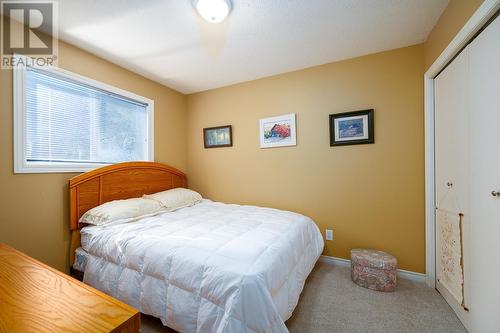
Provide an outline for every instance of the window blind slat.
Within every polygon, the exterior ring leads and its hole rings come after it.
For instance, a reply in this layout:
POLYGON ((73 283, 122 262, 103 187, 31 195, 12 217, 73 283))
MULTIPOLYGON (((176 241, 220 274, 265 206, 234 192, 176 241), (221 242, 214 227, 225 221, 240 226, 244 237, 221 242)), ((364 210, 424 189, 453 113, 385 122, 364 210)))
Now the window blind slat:
POLYGON ((145 104, 111 93, 37 70, 30 69, 26 71, 25 114, 26 141, 25 150, 26 160, 32 162, 105 163, 111 163, 136 160, 146 160, 148 151, 148 110, 145 104))

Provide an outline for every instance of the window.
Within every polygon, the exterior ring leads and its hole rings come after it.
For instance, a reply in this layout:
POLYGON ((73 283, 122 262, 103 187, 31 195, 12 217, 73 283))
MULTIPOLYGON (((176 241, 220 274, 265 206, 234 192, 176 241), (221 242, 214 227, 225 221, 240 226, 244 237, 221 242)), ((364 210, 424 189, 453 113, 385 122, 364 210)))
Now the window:
POLYGON ((101 166, 124 161, 153 160, 153 101, 137 95, 58 69, 43 69, 25 66, 14 69, 14 107, 15 129, 14 145, 15 161, 14 172, 74 172, 85 171, 101 166))

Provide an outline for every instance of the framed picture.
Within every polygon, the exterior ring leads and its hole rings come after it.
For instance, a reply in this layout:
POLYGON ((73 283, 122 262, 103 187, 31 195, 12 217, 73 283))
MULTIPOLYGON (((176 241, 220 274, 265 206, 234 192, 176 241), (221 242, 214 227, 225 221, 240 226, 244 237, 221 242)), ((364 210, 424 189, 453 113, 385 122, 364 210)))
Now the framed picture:
POLYGON ((296 146, 296 118, 294 113, 280 116, 260 119, 260 147, 265 148, 289 146, 296 146))
POLYGON ((207 148, 228 147, 232 147, 232 129, 231 125, 225 125, 227 126, 222 126, 206 128, 203 129, 204 139, 204 147, 207 148))
POLYGON ((364 110, 344 113, 332 114, 329 116, 330 134, 330 146, 350 145, 359 144, 369 144, 374 143, 374 112, 373 108, 368 110, 364 110))

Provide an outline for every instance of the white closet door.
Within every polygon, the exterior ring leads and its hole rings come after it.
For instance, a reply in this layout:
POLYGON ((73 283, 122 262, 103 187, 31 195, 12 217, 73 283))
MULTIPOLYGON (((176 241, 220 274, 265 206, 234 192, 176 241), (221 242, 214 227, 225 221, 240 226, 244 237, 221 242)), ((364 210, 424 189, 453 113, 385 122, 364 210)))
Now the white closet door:
POLYGON ((457 57, 435 80, 435 141, 436 195, 436 203, 439 208, 445 209, 451 212, 466 213, 468 202, 468 170, 469 154, 468 150, 469 116, 469 83, 468 50, 464 49, 457 57))
POLYGON ((435 186, 437 211, 436 212, 436 270, 437 274, 436 287, 456 313, 466 328, 470 327, 469 315, 462 305, 467 306, 470 299, 470 260, 469 256, 470 230, 470 220, 468 204, 469 184, 469 151, 468 147, 469 119, 469 82, 468 52, 466 48, 435 80, 435 162, 436 182, 435 186), (460 253, 460 226, 464 253, 460 253), (445 238, 441 232, 441 229, 450 231, 445 238), (463 260, 463 271, 460 267, 461 256, 463 260), (463 276, 463 296, 462 293, 462 274, 463 276), (463 214, 461 221, 461 226, 459 214, 463 214))
POLYGON ((469 46, 470 62, 470 98, 471 120, 470 124, 471 164, 470 201, 472 224, 472 264, 471 269, 473 273, 470 316, 471 315, 472 332, 500 332, 500 197, 491 192, 496 191, 500 192, 500 19, 496 18, 469 46))

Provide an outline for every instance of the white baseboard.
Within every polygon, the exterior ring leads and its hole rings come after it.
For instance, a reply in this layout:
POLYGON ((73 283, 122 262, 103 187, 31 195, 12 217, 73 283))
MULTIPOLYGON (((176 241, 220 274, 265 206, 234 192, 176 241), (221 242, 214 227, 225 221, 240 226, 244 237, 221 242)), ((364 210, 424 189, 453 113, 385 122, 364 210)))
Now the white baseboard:
MULTIPOLYGON (((401 278, 417 282, 426 282, 426 275, 421 273, 399 269, 398 270, 398 277, 401 278)), ((333 265, 343 266, 346 267, 351 265, 350 260, 331 256, 322 255, 319 260, 321 262, 333 265)))
POLYGON ((341 258, 323 255, 322 254, 319 260, 321 262, 333 265, 344 266, 350 266, 350 260, 341 258))

